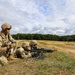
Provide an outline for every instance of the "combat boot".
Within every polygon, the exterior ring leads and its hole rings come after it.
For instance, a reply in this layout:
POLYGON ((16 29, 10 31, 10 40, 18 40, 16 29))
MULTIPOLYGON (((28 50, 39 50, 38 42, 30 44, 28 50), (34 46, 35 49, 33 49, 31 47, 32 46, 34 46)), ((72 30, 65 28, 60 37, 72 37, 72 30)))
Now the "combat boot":
POLYGON ((6 57, 5 56, 1 56, 0 59, 0 64, 3 66, 8 64, 8 61, 6 57))
POLYGON ((18 59, 16 58, 11 55, 8 57, 8 60, 13 60, 18 59))

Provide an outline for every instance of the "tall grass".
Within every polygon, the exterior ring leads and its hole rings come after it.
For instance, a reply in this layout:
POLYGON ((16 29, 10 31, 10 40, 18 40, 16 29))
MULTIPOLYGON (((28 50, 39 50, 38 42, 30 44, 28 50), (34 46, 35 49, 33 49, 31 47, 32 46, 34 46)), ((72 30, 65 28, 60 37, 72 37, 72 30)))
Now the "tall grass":
MULTIPOLYGON (((65 53, 67 49, 73 49, 74 51, 75 47, 75 43, 73 42, 70 43, 69 41, 69 43, 67 42, 50 41, 48 41, 44 40, 44 41, 41 40, 37 42, 39 42, 39 46, 38 44, 39 47, 44 46, 44 47, 53 48, 57 50, 58 51, 56 51, 52 53, 46 53, 44 54, 45 58, 44 59, 34 58, 25 59, 21 59, 10 61, 9 60, 9 64, 5 66, 0 66, 0 75, 75 75, 75 58, 69 54, 67 53, 65 53), (64 50, 62 53, 61 50, 64 50)), ((17 41, 19 43, 18 46, 21 46, 22 42, 23 42, 28 40, 21 40, 17 41)))
POLYGON ((1 65, 0 70, 0 75, 75 75, 75 58, 72 57, 65 53, 56 51, 56 52, 43 54, 45 55, 45 58, 43 59, 32 58, 26 59, 21 59, 10 62, 9 65, 5 66, 2 67, 1 65))

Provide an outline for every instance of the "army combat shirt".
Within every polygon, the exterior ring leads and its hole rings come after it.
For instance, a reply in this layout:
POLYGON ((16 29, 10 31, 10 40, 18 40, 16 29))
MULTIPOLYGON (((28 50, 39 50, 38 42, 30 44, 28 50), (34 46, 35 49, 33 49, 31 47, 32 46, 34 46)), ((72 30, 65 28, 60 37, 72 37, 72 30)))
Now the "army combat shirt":
POLYGON ((10 34, 5 35, 4 33, 0 32, 0 52, 5 52, 7 49, 6 43, 9 42, 15 42, 15 41, 10 34))

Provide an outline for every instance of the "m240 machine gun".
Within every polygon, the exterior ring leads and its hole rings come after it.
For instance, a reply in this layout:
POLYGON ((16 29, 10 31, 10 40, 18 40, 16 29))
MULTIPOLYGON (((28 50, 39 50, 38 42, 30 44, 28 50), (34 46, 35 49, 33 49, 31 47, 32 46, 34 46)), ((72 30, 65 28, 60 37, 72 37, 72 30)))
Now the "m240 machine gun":
POLYGON ((32 50, 27 50, 31 52, 33 58, 34 57, 43 57, 44 55, 44 53, 51 53, 57 50, 48 49, 44 48, 40 48, 35 47, 35 48, 30 49, 32 50))

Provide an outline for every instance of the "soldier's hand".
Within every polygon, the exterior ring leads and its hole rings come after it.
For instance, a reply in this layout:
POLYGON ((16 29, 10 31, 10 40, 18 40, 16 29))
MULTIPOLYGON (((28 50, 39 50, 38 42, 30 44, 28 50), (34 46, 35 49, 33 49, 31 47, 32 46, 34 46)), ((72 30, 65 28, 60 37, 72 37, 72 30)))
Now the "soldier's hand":
POLYGON ((10 49, 10 46, 8 44, 6 51, 7 53, 10 49))
POLYGON ((11 47, 9 44, 7 47, 8 50, 12 48, 11 47))
POLYGON ((25 49, 30 51, 31 50, 30 46, 26 46, 25 49))

